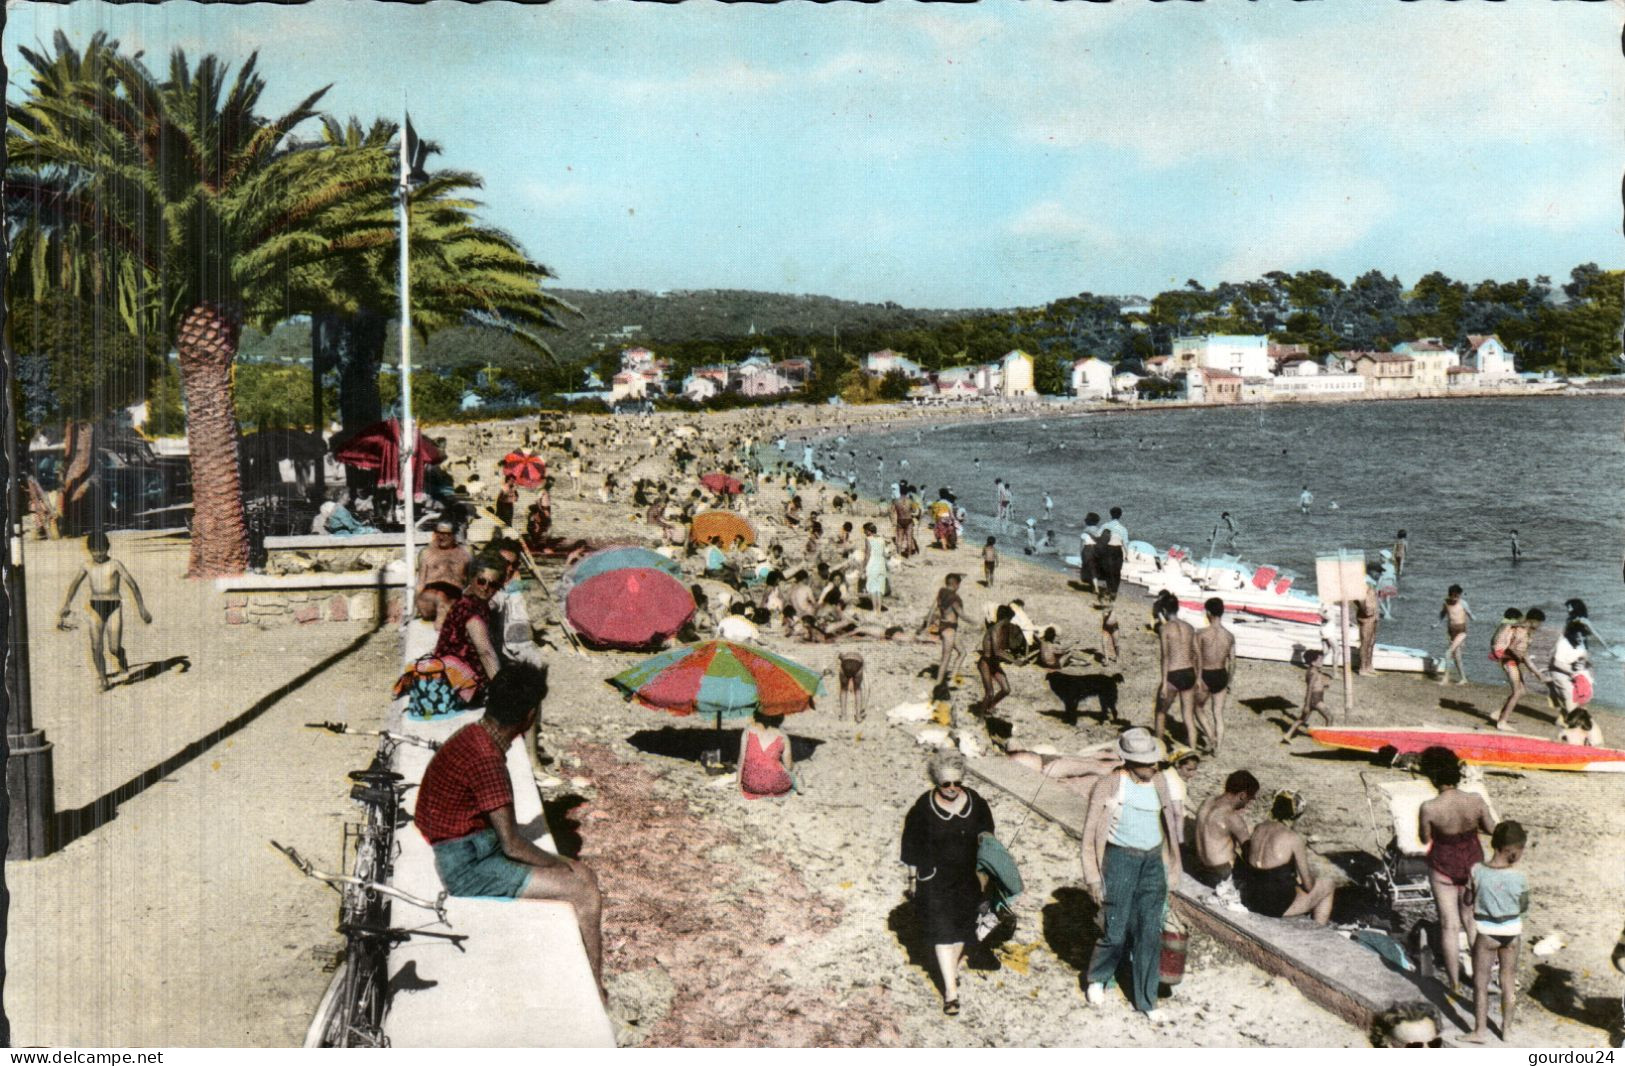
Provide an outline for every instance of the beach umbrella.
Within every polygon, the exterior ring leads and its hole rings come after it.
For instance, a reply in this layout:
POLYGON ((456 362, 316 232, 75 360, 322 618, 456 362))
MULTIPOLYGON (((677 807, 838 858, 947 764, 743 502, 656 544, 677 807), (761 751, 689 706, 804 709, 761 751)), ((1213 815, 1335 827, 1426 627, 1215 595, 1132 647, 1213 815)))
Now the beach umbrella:
POLYGON ((501 470, 505 476, 512 476, 519 486, 527 488, 540 487, 546 476, 546 463, 542 457, 526 449, 521 448, 507 454, 501 461, 501 470))
MULTIPOLYGON (((381 487, 397 486, 399 482, 400 425, 397 419, 392 418, 363 428, 349 435, 336 438, 331 442, 334 456, 340 462, 358 469, 378 472, 377 484, 381 487)), ((439 464, 445 457, 439 448, 418 430, 412 468, 413 496, 422 495, 423 471, 426 466, 439 464)))
POLYGON ((691 524, 690 539, 697 543, 709 543, 712 537, 720 537, 723 546, 731 546, 736 537, 742 537, 747 545, 754 544, 756 540, 756 532, 749 521, 737 514, 725 511, 708 511, 695 516, 691 524))
POLYGON ((700 484, 714 493, 736 495, 743 491, 743 483, 738 479, 725 474, 720 471, 715 471, 700 477, 700 484))
POLYGON ((571 567, 566 576, 566 580, 572 586, 599 574, 615 570, 634 568, 644 568, 662 570, 676 577, 681 575, 681 567, 676 561, 648 548, 632 545, 618 545, 604 548, 582 557, 571 567))
POLYGON ((761 648, 724 640, 712 640, 676 648, 656 655, 607 680, 609 684, 646 707, 681 716, 697 714, 715 715, 718 730, 724 718, 746 718, 758 710, 768 715, 785 715, 809 709, 820 688, 820 675, 801 664, 761 648))
POLYGON ((645 648, 676 633, 695 614, 695 603, 689 590, 680 580, 661 569, 637 567, 606 571, 572 584, 565 598, 565 617, 572 629, 586 641, 597 646, 627 649, 645 648))

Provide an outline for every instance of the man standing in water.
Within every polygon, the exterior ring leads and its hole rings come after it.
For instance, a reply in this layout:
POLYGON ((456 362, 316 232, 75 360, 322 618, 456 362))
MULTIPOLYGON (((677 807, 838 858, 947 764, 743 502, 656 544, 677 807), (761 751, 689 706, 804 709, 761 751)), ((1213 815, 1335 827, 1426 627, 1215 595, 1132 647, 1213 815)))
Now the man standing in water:
POLYGON ((1520 563, 1522 554, 1520 548, 1518 537, 1518 532, 1515 528, 1510 531, 1511 561, 1515 564, 1520 563))
POLYGON ((1178 600, 1171 593, 1163 592, 1152 609, 1158 627, 1162 679, 1154 702, 1153 735, 1161 742, 1166 742, 1165 714, 1177 698, 1180 705, 1187 743, 1194 747, 1198 738, 1193 711, 1193 705, 1199 661, 1195 630, 1191 625, 1178 618, 1178 600))
POLYGON ((1210 743, 1210 753, 1217 755, 1220 749, 1224 728, 1224 712, 1235 663, 1234 637, 1221 623, 1225 608, 1222 598, 1212 597, 1204 602, 1207 626, 1194 634, 1200 666, 1199 684, 1195 696, 1195 716, 1198 724, 1206 733, 1210 743))
POLYGON ((1218 547, 1222 540, 1225 547, 1234 549, 1239 528, 1228 511, 1221 513, 1218 523, 1215 525, 1211 539, 1213 546, 1218 547))
POLYGON ((1304 485, 1299 498, 1300 513, 1308 514, 1309 507, 1313 501, 1313 495, 1306 484, 1304 485))
POLYGON ((92 560, 72 578, 59 613, 58 627, 66 629, 72 603, 81 584, 89 580, 88 614, 91 655, 97 672, 100 691, 106 692, 110 687, 105 655, 109 650, 116 660, 121 673, 129 669, 122 643, 122 584, 127 583, 143 623, 151 624, 152 616, 145 606, 138 584, 123 564, 110 558, 110 543, 105 533, 98 531, 86 536, 86 546, 92 560))

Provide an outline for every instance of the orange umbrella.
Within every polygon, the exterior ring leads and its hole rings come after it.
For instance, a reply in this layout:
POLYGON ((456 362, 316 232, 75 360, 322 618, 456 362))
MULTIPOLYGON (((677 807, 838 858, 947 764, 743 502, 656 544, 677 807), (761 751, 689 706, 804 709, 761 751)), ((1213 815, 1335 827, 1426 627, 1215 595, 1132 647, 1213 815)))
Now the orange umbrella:
POLYGON ((724 546, 731 546, 736 538, 742 538, 747 545, 755 544, 756 532, 750 522, 735 513, 723 511, 711 511, 695 515, 690 528, 690 539, 696 543, 707 544, 714 537, 719 537, 724 546))
POLYGON ((506 455, 500 463, 504 475, 513 476, 520 487, 533 488, 541 485, 546 478, 546 463, 540 456, 526 449, 518 449, 506 455))

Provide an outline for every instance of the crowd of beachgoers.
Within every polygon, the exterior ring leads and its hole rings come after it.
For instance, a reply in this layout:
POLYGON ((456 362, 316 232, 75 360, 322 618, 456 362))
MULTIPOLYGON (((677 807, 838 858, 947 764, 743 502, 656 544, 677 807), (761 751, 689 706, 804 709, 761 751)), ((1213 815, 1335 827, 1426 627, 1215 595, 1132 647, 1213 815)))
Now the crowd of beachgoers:
MULTIPOLYGON (((1245 661, 1115 576, 1131 500, 1100 500, 1080 570, 1065 574, 1026 560, 1020 526, 999 544, 965 533, 999 519, 998 455, 979 466, 988 486, 913 486, 906 454, 876 456, 863 435, 946 415, 902 406, 833 410, 790 407, 707 416, 559 418, 429 429, 449 455, 445 468, 474 507, 446 512, 445 546, 477 575, 494 550, 504 566, 488 583, 537 574, 517 598, 537 659, 554 674, 532 758, 544 796, 577 792, 581 855, 603 884, 604 981, 627 1040, 648 1043, 1114 1043, 1131 1037, 1167 1044, 1352 1044, 1366 1038, 1207 940, 1192 939, 1189 976, 1160 1004, 1141 987, 1101 995, 1096 920, 1112 940, 1113 851, 1135 836, 1121 817, 1101 830, 1106 884, 1063 832, 1002 791, 967 787, 965 764, 1008 759, 1094 802, 1153 754, 1159 789, 1172 790, 1185 855, 1218 886, 1207 902, 1342 926, 1358 921, 1359 852, 1378 856, 1396 828, 1370 810, 1361 760, 1328 755, 1294 724, 1341 701, 1321 667, 1245 661), (652 652, 602 651, 564 629, 554 584, 585 554, 610 544, 661 552, 693 592, 696 611, 664 644, 719 638, 769 650, 822 674, 823 686, 808 712, 732 721, 726 747, 703 720, 668 724, 603 683, 652 652), (995 829, 1027 887, 1008 907, 981 907, 982 880, 930 887, 928 870, 975 864, 977 835, 995 829), (771 931, 764 942, 675 919, 684 905, 771 931), (518 448, 545 460, 545 480, 527 489, 503 477, 501 459, 518 448), (702 830, 720 869, 696 871, 672 835, 702 830), (849 488, 859 462, 897 486, 894 498, 866 498, 849 488), (974 828, 970 848, 919 825, 922 816, 974 828), (695 536, 717 511, 742 518, 750 532, 695 536), (821 1005, 798 1002, 795 989, 832 981, 840 996, 821 1005), (1269 1009, 1302 1022, 1285 1029, 1237 990, 1265 987, 1269 1009), (782 914, 764 892, 800 898, 796 913, 782 914), (748 1003, 773 1004, 758 1024, 748 1003), (977 948, 990 928, 996 952, 977 948)), ((1416 997, 1436 1031, 1482 1041, 1502 1036, 1518 989, 1518 1041, 1559 1042, 1571 1022, 1610 1027, 1593 998, 1609 991, 1608 960, 1617 926, 1607 848, 1568 852, 1563 842, 1613 834, 1595 775, 1467 772, 1435 753, 1429 775, 1447 802, 1423 817, 1422 839, 1451 840, 1430 868, 1446 937, 1438 987, 1416 997), (1517 977, 1498 980, 1505 1003, 1484 1002, 1496 963, 1517 977), (1537 933, 1565 955, 1515 953, 1537 933)), ((1497 721, 1586 744, 1602 738, 1573 702, 1467 684, 1442 690, 1431 679, 1378 673, 1365 662, 1359 698, 1364 722, 1493 730, 1497 721)), ((1547 648, 1531 653, 1526 619, 1508 617, 1476 638, 1510 668, 1546 678, 1558 667, 1547 648)), ((421 601, 424 628, 441 627, 475 591, 442 574, 421 601)), ((1381 614, 1404 569, 1402 542, 1371 573, 1371 613, 1381 614)), ((1455 593, 1438 609, 1454 643, 1470 622, 1455 593)), ((1021 417, 1022 407, 987 404, 946 418, 1021 417)), ((1161 903, 1130 924, 1163 926, 1161 903)), ((481 650, 461 641, 479 675, 481 650)), ((495 648, 494 671, 514 649, 495 648)))

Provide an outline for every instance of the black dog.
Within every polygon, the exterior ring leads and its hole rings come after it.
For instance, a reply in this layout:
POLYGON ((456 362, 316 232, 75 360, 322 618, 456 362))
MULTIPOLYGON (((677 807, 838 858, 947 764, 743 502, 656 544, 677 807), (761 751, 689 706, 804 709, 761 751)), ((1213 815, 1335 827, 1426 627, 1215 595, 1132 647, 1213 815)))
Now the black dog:
POLYGON ((1103 720, 1117 718, 1117 706, 1118 688, 1124 677, 1122 673, 1079 675, 1053 671, 1046 674, 1046 680, 1052 692, 1062 701, 1065 713, 1069 717, 1076 717, 1081 702, 1092 697, 1097 698, 1103 720))

